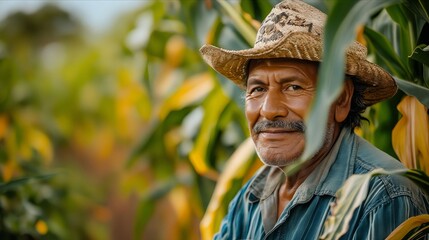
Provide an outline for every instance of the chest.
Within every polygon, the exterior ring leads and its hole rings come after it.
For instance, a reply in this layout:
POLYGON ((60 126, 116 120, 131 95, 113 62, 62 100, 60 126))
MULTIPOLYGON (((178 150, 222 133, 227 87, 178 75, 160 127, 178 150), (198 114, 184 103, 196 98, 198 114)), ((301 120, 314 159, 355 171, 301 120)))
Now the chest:
POLYGON ((250 218, 244 218, 246 219, 250 219, 247 224, 248 231, 244 231, 239 238, 243 239, 317 239, 322 232, 325 220, 329 214, 330 208, 330 203, 334 198, 330 196, 314 196, 312 199, 306 202, 291 201, 284 209, 279 218, 277 218, 277 207, 274 202, 271 204, 265 200, 253 206, 253 209, 249 209, 250 218))

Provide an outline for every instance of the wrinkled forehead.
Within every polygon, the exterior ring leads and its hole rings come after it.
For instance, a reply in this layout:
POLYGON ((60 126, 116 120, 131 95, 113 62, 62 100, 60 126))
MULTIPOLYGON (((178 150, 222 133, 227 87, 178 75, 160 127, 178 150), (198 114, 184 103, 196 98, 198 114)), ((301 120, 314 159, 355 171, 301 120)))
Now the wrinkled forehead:
POLYGON ((280 67, 284 66, 285 68, 290 67, 296 68, 302 70, 300 71, 306 72, 309 74, 314 74, 316 77, 319 66, 319 62, 296 59, 284 58, 269 58, 267 59, 253 59, 249 60, 247 67, 246 74, 246 83, 247 85, 247 80, 249 76, 250 72, 256 68, 265 67, 275 66, 280 67))

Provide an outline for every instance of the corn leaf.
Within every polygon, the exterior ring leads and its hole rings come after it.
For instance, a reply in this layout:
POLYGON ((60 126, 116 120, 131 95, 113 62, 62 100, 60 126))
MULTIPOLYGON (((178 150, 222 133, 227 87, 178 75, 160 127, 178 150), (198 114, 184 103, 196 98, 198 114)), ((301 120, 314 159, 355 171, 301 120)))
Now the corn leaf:
POLYGON ((398 55, 395 52, 391 44, 387 38, 381 34, 367 27, 366 27, 364 31, 367 40, 370 44, 376 51, 374 51, 380 58, 383 64, 387 66, 392 74, 400 77, 406 79, 412 79, 412 75, 409 72, 404 62, 402 62, 398 55))
POLYGON ((256 34, 256 30, 243 18, 241 13, 234 8, 228 1, 222 0, 218 0, 220 6, 224 9, 227 16, 230 17, 236 28, 244 38, 249 45, 251 45, 255 42, 256 34))
POLYGON ((221 222, 227 211, 227 207, 232 198, 240 188, 246 176, 254 164, 260 165, 260 161, 251 160, 255 153, 255 149, 252 141, 249 137, 246 141, 244 141, 227 162, 224 168, 225 169, 219 179, 210 202, 208 206, 205 214, 200 224, 202 239, 208 240, 213 238, 214 234, 218 231, 221 222))
POLYGON ((204 73, 199 75, 194 76, 187 80, 182 84, 179 87, 170 97, 164 101, 159 113, 161 119, 163 119, 167 116, 169 112, 176 110, 181 109, 201 99, 207 95, 214 87, 213 80, 212 76, 208 73, 204 73))
POLYGON ((405 96, 402 101, 398 105, 398 109, 402 116, 402 117, 393 130, 392 135, 392 141, 393 147, 400 160, 401 160, 407 168, 417 168, 429 173, 429 120, 427 110, 415 97, 409 96, 405 96))
POLYGON ((423 0, 406 0, 404 2, 409 9, 420 16, 427 22, 429 22, 429 1, 423 0))
MULTIPOLYGON (((404 63, 408 61, 409 54, 411 53, 413 48, 415 47, 416 37, 413 21, 414 21, 414 17, 412 12, 402 4, 398 4, 391 6, 387 7, 386 10, 393 21, 397 23, 398 28, 396 32, 395 30, 396 37, 389 39, 394 46, 397 46, 396 51, 399 55, 400 58, 404 63)), ((410 69, 412 69, 412 64, 409 65, 410 69)), ((412 72, 412 70, 409 71, 412 72)))
POLYGON ((411 56, 411 58, 424 64, 427 66, 429 66, 429 46, 424 44, 421 44, 415 48, 411 56))
POLYGON ((424 214, 418 216, 412 217, 408 219, 396 228, 386 239, 387 240, 401 240, 405 238, 403 237, 406 237, 410 231, 422 225, 422 224, 429 223, 429 214, 424 214))
POLYGON ((214 140, 213 136, 215 135, 217 125, 221 115, 230 100, 223 92, 219 85, 214 88, 214 89, 205 100, 203 104, 204 110, 204 115, 200 130, 198 135, 193 149, 189 155, 191 162, 197 172, 202 175, 214 180, 218 179, 218 174, 216 170, 211 167, 209 163, 209 157, 207 156, 210 143, 214 140))
POLYGON ((8 191, 12 190, 21 186, 27 183, 31 180, 37 179, 42 180, 53 178, 52 177, 57 174, 43 174, 45 175, 31 176, 25 177, 17 179, 14 179, 10 181, 2 183, 0 183, 0 194, 3 194, 8 191))
POLYGON ((416 97, 426 108, 429 108, 429 89, 405 80, 398 78, 394 77, 395 80, 399 88, 400 89, 406 93, 407 95, 416 97))

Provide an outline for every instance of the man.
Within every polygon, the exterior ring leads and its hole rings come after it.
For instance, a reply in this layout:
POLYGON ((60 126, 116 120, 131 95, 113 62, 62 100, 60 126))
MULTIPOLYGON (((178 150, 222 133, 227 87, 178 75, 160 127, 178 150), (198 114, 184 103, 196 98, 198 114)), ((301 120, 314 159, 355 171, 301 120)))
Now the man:
MULTIPOLYGON (((297 0, 288 0, 276 5, 264 21, 258 33, 254 47, 246 50, 230 51, 207 45, 201 48, 202 56, 210 66, 246 90, 245 111, 251 133, 258 155, 265 165, 239 192, 229 206, 229 210, 215 239, 318 239, 323 230, 324 222, 329 215, 337 191, 352 174, 363 174, 377 168, 389 170, 404 168, 400 162, 384 153, 353 133, 353 129, 360 124, 361 114, 366 107, 392 96, 397 92, 396 84, 390 75, 380 67, 366 60, 366 48, 355 41, 347 51, 347 67, 343 91, 330 108, 323 146, 319 150, 298 173, 288 177, 282 172, 282 168, 292 163, 302 154, 305 144, 305 131, 304 120, 316 90, 318 65, 321 60, 323 28, 326 15, 311 6, 297 0)), ((350 228, 342 239, 383 239, 405 220, 412 216, 428 213, 429 203, 421 189, 403 176, 377 176, 371 180, 367 199, 356 209, 350 222, 350 228)))

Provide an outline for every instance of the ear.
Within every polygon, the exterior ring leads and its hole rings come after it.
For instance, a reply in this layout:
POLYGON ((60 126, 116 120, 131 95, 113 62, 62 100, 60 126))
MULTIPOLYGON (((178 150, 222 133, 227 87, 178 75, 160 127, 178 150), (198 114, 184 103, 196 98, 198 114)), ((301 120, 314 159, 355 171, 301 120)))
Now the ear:
POLYGON ((354 90, 354 86, 352 80, 348 79, 346 79, 343 86, 343 90, 341 94, 338 98, 336 102, 335 109, 335 118, 336 122, 340 123, 344 121, 347 117, 350 111, 351 103, 352 98, 354 90))

